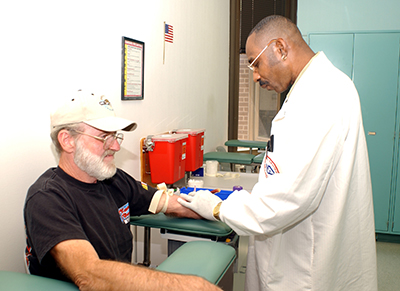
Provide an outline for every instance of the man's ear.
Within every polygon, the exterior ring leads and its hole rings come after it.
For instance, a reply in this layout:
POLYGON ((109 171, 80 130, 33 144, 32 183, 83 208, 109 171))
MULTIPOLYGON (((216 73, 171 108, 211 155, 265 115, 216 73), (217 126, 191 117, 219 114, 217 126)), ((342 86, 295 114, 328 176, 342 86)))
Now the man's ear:
POLYGON ((70 132, 64 129, 60 131, 58 135, 58 140, 64 152, 65 151, 67 153, 72 153, 75 149, 75 140, 71 134, 70 133, 70 132))
POLYGON ((283 39, 282 38, 278 38, 276 41, 276 46, 275 44, 276 52, 277 53, 279 58, 283 60, 287 60, 286 59, 288 55, 288 46, 287 42, 283 39))

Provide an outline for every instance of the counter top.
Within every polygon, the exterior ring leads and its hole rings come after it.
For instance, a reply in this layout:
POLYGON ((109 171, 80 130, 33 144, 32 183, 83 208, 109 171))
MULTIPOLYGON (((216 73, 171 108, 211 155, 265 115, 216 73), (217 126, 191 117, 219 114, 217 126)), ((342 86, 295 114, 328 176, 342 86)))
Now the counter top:
POLYGON ((258 182, 258 173, 253 173, 231 172, 218 172, 220 174, 215 177, 210 176, 198 177, 190 177, 190 179, 199 180, 203 180, 204 183, 202 187, 207 188, 218 188, 222 190, 232 190, 233 186, 240 185, 246 190, 250 192, 255 184, 258 182))

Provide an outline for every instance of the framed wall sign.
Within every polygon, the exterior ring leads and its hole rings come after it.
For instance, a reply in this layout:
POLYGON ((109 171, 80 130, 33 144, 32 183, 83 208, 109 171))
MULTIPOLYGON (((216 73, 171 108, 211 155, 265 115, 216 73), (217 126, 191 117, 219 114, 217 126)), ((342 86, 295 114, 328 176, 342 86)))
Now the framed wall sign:
POLYGON ((140 100, 144 99, 144 49, 145 45, 144 42, 125 37, 122 37, 122 66, 121 89, 121 100, 140 100))

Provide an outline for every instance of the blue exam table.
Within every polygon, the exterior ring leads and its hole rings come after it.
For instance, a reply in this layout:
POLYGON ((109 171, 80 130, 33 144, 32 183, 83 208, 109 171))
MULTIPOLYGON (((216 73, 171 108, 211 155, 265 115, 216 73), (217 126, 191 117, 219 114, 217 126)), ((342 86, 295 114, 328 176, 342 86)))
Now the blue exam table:
MULTIPOLYGON (((236 250, 231 246, 221 242, 217 242, 219 238, 224 238, 232 234, 238 237, 229 226, 222 222, 218 221, 198 220, 186 218, 176 218, 167 216, 163 214, 152 215, 131 216, 131 225, 141 226, 144 227, 144 258, 143 265, 150 266, 150 228, 157 228, 174 232, 186 235, 199 236, 207 236, 215 241, 193 241, 185 243, 176 250, 162 263, 156 268, 164 271, 197 275, 202 277, 215 284, 219 284, 218 283, 236 258, 236 250)), ((232 191, 227 191, 223 190, 214 195, 219 196, 222 200, 226 199, 232 191)), ((189 193, 193 191, 193 187, 180 189, 181 193, 189 193)), ((202 190, 206 188, 200 188, 197 190, 202 190)))

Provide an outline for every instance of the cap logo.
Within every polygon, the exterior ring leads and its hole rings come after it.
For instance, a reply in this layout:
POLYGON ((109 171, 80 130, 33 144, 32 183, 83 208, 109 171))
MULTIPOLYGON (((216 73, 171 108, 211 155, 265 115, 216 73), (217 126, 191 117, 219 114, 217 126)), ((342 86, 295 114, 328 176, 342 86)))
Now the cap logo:
POLYGON ((103 106, 106 106, 104 107, 111 111, 113 111, 113 109, 111 105, 111 104, 108 99, 104 99, 103 101, 102 97, 103 99, 103 96, 101 96, 101 100, 100 100, 99 104, 103 106))

